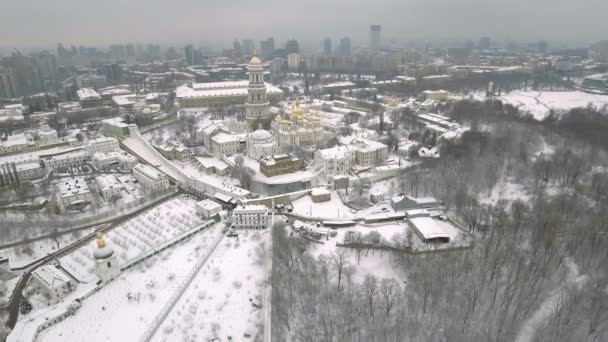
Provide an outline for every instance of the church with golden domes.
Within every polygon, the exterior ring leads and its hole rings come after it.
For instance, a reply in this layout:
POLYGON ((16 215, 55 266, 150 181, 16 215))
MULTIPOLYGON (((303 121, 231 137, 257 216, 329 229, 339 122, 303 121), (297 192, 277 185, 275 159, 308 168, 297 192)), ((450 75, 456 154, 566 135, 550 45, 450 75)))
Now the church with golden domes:
POLYGON ((293 109, 289 118, 284 117, 280 114, 276 116, 271 126, 272 134, 277 144, 281 148, 298 147, 302 147, 325 144, 335 135, 324 130, 322 126, 320 117, 311 113, 304 112, 300 106, 299 99, 296 99, 293 109))

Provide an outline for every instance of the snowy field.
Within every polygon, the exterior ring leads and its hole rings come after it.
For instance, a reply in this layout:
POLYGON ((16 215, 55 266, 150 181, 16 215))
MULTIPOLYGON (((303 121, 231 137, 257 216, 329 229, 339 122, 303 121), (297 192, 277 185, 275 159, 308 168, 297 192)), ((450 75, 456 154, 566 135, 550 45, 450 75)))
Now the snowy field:
MULTIPOLYGON (((106 238, 107 243, 113 248, 122 262, 138 256, 150 249, 202 223, 202 219, 196 214, 195 199, 186 195, 175 197, 147 210, 139 215, 124 222, 107 233, 106 238)), ((92 254, 96 247, 96 242, 92 240, 89 244, 60 259, 60 265, 81 282, 87 282, 96 281, 92 254)))
POLYGON ((10 268, 18 268, 26 266, 56 251, 69 245, 84 236, 94 231, 94 228, 89 228, 71 233, 59 235, 55 238, 49 238, 31 242, 21 245, 1 250, 0 251, 0 259, 8 258, 10 268))
POLYGON ((331 200, 326 202, 314 203, 309 195, 296 199, 298 200, 293 201, 294 213, 314 217, 332 219, 345 219, 354 218, 356 211, 344 205, 339 196, 336 192, 332 191, 331 194, 331 200))
POLYGON ((323 244, 311 243, 309 249, 310 253, 316 257, 323 255, 330 257, 334 254, 341 251, 347 255, 349 265, 355 267, 354 280, 362 284, 365 275, 372 274, 380 278, 393 278, 399 280, 404 278, 404 275, 398 272, 391 262, 394 258, 393 252, 370 249, 363 249, 359 254, 358 250, 344 247, 337 247, 335 243, 342 243, 345 235, 347 231, 353 231, 362 233, 364 235, 370 232, 375 231, 381 234, 382 238, 390 242, 394 234, 404 234, 408 228, 405 223, 394 223, 372 226, 368 226, 358 225, 354 227, 346 228, 337 230, 338 235, 335 237, 330 237, 329 240, 322 239, 323 244))
POLYGON ((152 340, 157 342, 180 341, 212 341, 216 337, 220 341, 229 341, 230 336, 235 341, 257 340, 253 337, 261 334, 263 309, 258 306, 262 304, 262 293, 265 275, 263 249, 261 245, 269 231, 243 231, 239 238, 225 238, 185 292, 164 322, 152 340), (248 334, 252 338, 245 338, 248 334))
POLYGON ((106 341, 137 341, 181 283, 199 258, 203 257, 209 247, 221 233, 222 224, 219 224, 202 232, 149 260, 145 265, 141 264, 123 274, 118 278, 84 301, 82 306, 75 316, 69 318, 51 327, 40 334, 37 341, 48 342, 81 341, 97 342, 106 341))
MULTIPOLYGON (((586 107, 589 103, 596 107, 601 107, 608 104, 608 95, 604 95, 592 94, 579 91, 529 91, 518 90, 503 94, 498 98, 504 103, 509 103, 523 111, 527 111, 537 120, 543 120, 548 116, 549 110, 564 111, 579 107, 586 107)), ((485 94, 478 93, 473 97, 479 100, 485 100, 485 94)))

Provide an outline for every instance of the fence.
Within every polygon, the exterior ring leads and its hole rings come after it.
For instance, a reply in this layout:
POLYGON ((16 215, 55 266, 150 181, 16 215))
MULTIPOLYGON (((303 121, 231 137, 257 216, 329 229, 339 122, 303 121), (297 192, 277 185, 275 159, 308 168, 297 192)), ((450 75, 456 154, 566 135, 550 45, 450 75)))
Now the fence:
POLYGON ((220 234, 205 256, 198 261, 193 269, 188 274, 184 280, 156 317, 150 324, 142 336, 139 340, 141 342, 146 342, 150 341, 160 326, 164 321, 175 305, 189 286, 200 270, 219 245, 225 235, 220 234))
POLYGON ((57 216, 47 216, 37 217, 25 216, 18 220, 11 221, 7 220, 2 220, 2 236, 10 238, 14 235, 22 235, 20 229, 34 226, 43 227, 50 230, 62 228, 61 230, 49 232, 36 237, 8 242, 3 243, 0 247, 1 249, 29 242, 46 238, 80 229, 110 222, 125 216, 133 214, 147 207, 171 196, 178 192, 178 187, 173 187, 168 190, 131 202, 126 205, 119 210, 112 208, 108 210, 103 210, 91 215, 83 217, 70 219, 63 219, 57 216))

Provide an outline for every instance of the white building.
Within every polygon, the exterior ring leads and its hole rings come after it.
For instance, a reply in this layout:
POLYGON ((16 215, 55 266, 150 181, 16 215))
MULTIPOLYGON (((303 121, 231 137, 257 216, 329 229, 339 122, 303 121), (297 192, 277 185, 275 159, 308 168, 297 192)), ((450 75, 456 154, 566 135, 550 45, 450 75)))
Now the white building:
MULTIPOLYGON (((209 82, 207 83, 194 83, 188 82, 176 88, 176 99, 182 108, 205 107, 216 105, 243 104, 248 100, 248 90, 249 82, 246 80, 244 81, 209 82)), ((269 98, 279 100, 282 98, 283 94, 282 90, 270 84, 264 84, 269 98)))
POLYGON ((249 229, 263 229, 267 228, 269 223, 269 219, 268 208, 263 205, 239 205, 234 209, 233 214, 233 220, 235 228, 249 229))
POLYGON ((38 140, 39 138, 38 144, 43 146, 46 145, 56 144, 60 142, 60 141, 58 137, 57 131, 48 126, 42 126, 37 132, 38 140))
POLYGON ((160 171, 151 166, 143 164, 137 164, 133 169, 133 175, 146 191, 155 191, 165 189, 169 187, 169 181, 166 175, 160 171))
POLYGON ((246 103, 246 112, 245 116, 250 130, 254 130, 262 126, 262 128, 269 128, 272 120, 272 115, 269 110, 269 102, 267 98, 266 85, 264 82, 264 71, 261 60, 256 56, 255 50, 248 66, 249 76, 248 95, 246 103))
POLYGON ((74 178, 62 179, 61 183, 58 184, 59 191, 60 203, 63 208, 67 208, 71 206, 82 205, 93 200, 88 186, 84 179, 80 177, 76 177, 74 178))
POLYGON ((118 181, 113 175, 108 174, 104 174, 99 176, 95 178, 95 181, 103 198, 107 201, 113 196, 121 196, 121 192, 123 188, 123 184, 118 181))
POLYGON ((208 218, 217 214, 222 211, 222 206, 218 203, 208 199, 206 199, 196 203, 196 208, 197 214, 203 217, 204 218, 208 218))
POLYGON ((9 135, 5 141, 0 141, 0 153, 11 153, 21 151, 29 148, 34 146, 35 144, 32 138, 24 133, 19 133, 21 134, 9 135))
POLYGON ((277 145, 276 147, 275 141, 271 133, 263 129, 259 129, 251 133, 248 133, 246 137, 247 153, 248 157, 255 160, 259 160, 267 156, 271 156, 278 152, 277 145))
POLYGON ((217 156, 223 155, 228 156, 234 154, 238 152, 240 148, 240 139, 234 135, 222 132, 220 132, 213 135, 210 140, 210 149, 213 154, 217 156))
POLYGON ((316 162, 322 165, 322 170, 326 177, 337 175, 342 175, 346 174, 356 165, 364 168, 368 168, 372 166, 385 163, 388 157, 388 147, 381 143, 361 138, 356 138, 350 145, 338 146, 332 148, 320 150, 316 152, 315 157, 316 162))
POLYGON ((44 163, 45 167, 52 169, 56 169, 70 167, 76 167, 80 166, 87 160, 88 156, 87 152, 83 150, 75 150, 75 151, 47 156, 41 157, 44 163))
POLYGON ((86 145, 86 149, 89 154, 92 155, 96 153, 107 153, 119 150, 119 146, 118 142, 115 138, 109 137, 102 137, 98 138, 89 140, 86 145))
POLYGON ((388 146, 384 144, 374 141, 362 138, 358 138, 352 143, 355 147, 356 151, 356 160, 358 165, 362 167, 367 167, 382 164, 388 159, 388 146))
POLYGON ((20 181, 28 180, 32 180, 41 178, 45 175, 45 171, 40 162, 36 160, 35 162, 23 163, 15 165, 15 169, 18 177, 20 181))
POLYGON ((291 71, 298 71, 300 66, 301 59, 299 54, 297 53, 291 53, 289 54, 288 55, 288 70, 291 71))
POLYGON ((169 159, 188 160, 192 158, 193 154, 191 150, 182 144, 178 142, 169 141, 155 147, 165 158, 169 159))
POLYGON ((92 162, 95 167, 99 170, 104 170, 114 166, 117 166, 119 169, 129 171, 137 164, 137 158, 127 153, 123 152, 111 152, 107 153, 97 153, 93 154, 92 158, 92 162))
POLYGON ((315 153, 315 160, 321 164, 323 172, 326 177, 337 175, 346 175, 351 169, 352 164, 356 161, 356 154, 355 149, 349 145, 346 146, 337 146, 332 148, 320 150, 315 153))
POLYGON ((76 285, 68 275, 53 265, 44 265, 34 270, 28 284, 26 292, 30 295, 42 295, 47 301, 47 306, 57 302, 68 294, 75 290, 76 285))
POLYGON ((97 236, 97 247, 93 253, 95 261, 95 270, 98 277, 103 284, 107 283, 119 276, 121 271, 119 261, 112 248, 106 245, 106 242, 102 233, 98 231, 97 236))

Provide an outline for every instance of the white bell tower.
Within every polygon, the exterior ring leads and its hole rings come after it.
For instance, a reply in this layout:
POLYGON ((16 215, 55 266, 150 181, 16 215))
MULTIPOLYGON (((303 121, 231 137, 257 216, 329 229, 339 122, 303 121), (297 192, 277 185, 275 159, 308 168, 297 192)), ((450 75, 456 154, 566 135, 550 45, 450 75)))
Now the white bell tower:
POLYGON ((264 82, 264 71, 261 60, 257 57, 255 49, 248 66, 249 76, 248 97, 246 103, 246 118, 250 132, 258 129, 260 125, 265 129, 269 129, 272 117, 269 111, 269 103, 266 96, 266 86, 264 82))

